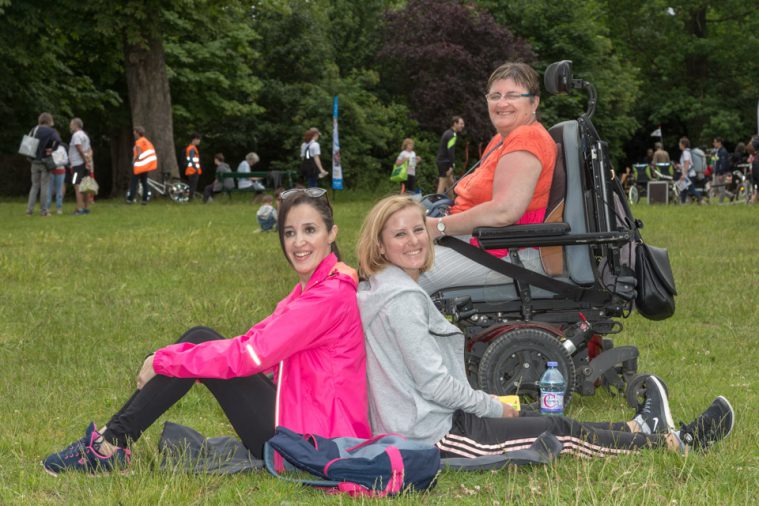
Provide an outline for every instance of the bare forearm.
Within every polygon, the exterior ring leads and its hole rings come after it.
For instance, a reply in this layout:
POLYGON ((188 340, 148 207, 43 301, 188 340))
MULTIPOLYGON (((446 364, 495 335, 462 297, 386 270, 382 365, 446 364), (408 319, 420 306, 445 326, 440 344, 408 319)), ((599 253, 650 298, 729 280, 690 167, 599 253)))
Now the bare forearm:
MULTIPOLYGON (((463 212, 447 216, 443 218, 445 225, 447 235, 462 235, 471 234, 475 227, 499 227, 511 225, 517 221, 522 213, 512 207, 508 207, 500 206, 493 201, 483 203, 463 212)), ((428 229, 433 238, 439 237, 440 234, 436 226, 438 221, 436 218, 428 219, 428 229)))

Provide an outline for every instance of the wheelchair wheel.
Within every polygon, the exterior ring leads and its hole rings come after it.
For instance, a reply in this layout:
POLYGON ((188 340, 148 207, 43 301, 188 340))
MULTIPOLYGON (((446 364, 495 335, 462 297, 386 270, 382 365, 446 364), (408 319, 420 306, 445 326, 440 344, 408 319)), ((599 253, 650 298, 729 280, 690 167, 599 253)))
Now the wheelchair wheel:
POLYGON ((654 376, 661 382, 668 394, 668 388, 665 382, 655 375, 645 373, 641 373, 634 376, 628 383, 626 387, 625 394, 626 400, 629 406, 633 408, 637 411, 641 409, 645 401, 645 390, 646 392, 645 382, 649 377, 654 376))
POLYGON ((640 201, 640 196, 639 191, 636 185, 633 185, 629 188, 628 193, 628 199, 630 204, 636 204, 640 201))
POLYGON ((576 381, 575 365, 569 354, 555 336, 544 330, 535 328, 521 328, 506 332, 491 342, 481 358, 478 373, 478 387, 486 392, 497 395, 518 395, 529 403, 539 399, 539 388, 538 383, 548 361, 558 361, 558 368, 567 382, 567 389, 565 393, 565 406, 569 405, 576 381))

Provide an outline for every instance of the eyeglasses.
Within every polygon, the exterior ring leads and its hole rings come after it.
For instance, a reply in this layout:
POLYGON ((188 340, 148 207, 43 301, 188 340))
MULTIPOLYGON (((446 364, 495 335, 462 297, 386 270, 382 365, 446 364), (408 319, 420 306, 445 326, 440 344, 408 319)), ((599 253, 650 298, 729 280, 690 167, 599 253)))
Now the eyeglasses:
POLYGON ((531 93, 512 93, 502 94, 498 92, 493 93, 485 94, 487 101, 495 103, 501 101, 502 99, 508 102, 514 102, 523 97, 532 97, 535 95, 531 93))
POLYGON ((327 193, 326 189, 315 187, 309 188, 298 188, 290 189, 280 193, 280 199, 284 200, 298 193, 304 193, 308 196, 314 198, 319 198, 323 196, 327 193))

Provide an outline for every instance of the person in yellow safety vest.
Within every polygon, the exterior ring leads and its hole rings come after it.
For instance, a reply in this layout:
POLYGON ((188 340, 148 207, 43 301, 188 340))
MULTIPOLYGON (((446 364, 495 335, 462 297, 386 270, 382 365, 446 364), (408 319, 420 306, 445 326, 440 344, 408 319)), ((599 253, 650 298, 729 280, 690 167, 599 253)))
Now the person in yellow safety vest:
POLYGON ((129 191, 127 195, 127 203, 132 204, 137 191, 137 184, 139 179, 142 186, 142 205, 146 205, 149 197, 148 176, 149 172, 157 169, 157 157, 154 146, 145 136, 145 129, 141 126, 136 126, 132 129, 135 140, 135 144, 133 148, 133 174, 131 175, 129 191))
POLYGON ((189 178, 190 192, 189 200, 193 200, 194 195, 196 191, 199 177, 202 173, 202 169, 200 163, 200 156, 198 146, 201 140, 201 137, 199 133, 193 133, 192 136, 191 143, 186 147, 185 152, 186 161, 185 166, 185 175, 189 178))

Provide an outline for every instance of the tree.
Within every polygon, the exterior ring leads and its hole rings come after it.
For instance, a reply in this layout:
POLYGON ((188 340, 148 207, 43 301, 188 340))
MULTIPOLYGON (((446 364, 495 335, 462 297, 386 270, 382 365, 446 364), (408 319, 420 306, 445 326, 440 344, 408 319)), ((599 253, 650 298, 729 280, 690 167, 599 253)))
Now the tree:
POLYGON ((655 125, 662 125, 665 136, 665 146, 673 149, 681 135, 689 136, 693 144, 709 144, 713 136, 722 136, 732 144, 747 139, 756 129, 756 83, 759 79, 759 66, 754 55, 759 51, 759 5, 735 0, 713 1, 666 0, 634 1, 605 0, 606 10, 616 14, 608 18, 613 39, 623 58, 641 69, 641 93, 636 113, 643 126, 638 136, 645 137, 655 125))
MULTIPOLYGON (((619 55, 619 48, 613 44, 607 26, 607 14, 602 4, 594 0, 566 0, 560 3, 547 0, 513 0, 505 4, 496 0, 480 0, 480 4, 487 8, 499 22, 530 43, 538 56, 535 62, 536 69, 543 71, 551 62, 568 59, 573 61, 573 67, 576 77, 592 82, 597 89, 599 98, 596 113, 593 120, 603 138, 609 142, 612 156, 619 162, 624 158, 623 146, 638 126, 632 111, 638 97, 638 67, 619 55)), ((566 96, 544 96, 540 103, 541 120, 548 126, 578 115, 586 109, 587 97, 583 92, 578 91, 566 96)))
POLYGON ((497 23, 488 12, 470 3, 451 0, 410 0, 405 7, 387 13, 383 45, 379 55, 384 65, 382 72, 383 81, 390 90, 406 98, 413 116, 423 128, 439 132, 447 128, 453 115, 462 115, 466 122, 468 135, 477 142, 485 142, 492 136, 493 130, 489 122, 484 95, 484 87, 491 72, 499 65, 507 61, 534 62, 535 54, 528 43, 497 23))
POLYGON ((339 0, 261 2, 256 7, 255 21, 266 29, 254 46, 261 57, 254 71, 263 81, 258 103, 266 110, 253 125, 263 165, 273 169, 292 169, 298 166, 299 147, 306 129, 314 125, 322 131, 322 161, 328 167, 333 95, 339 95, 343 176, 347 186, 370 188, 387 179, 390 163, 403 136, 416 132, 417 128, 404 106, 387 101, 378 72, 372 67, 382 26, 384 2, 377 0, 362 3, 339 0))

